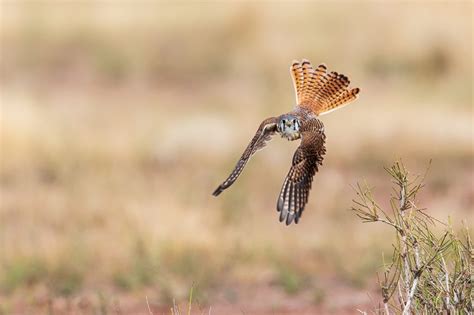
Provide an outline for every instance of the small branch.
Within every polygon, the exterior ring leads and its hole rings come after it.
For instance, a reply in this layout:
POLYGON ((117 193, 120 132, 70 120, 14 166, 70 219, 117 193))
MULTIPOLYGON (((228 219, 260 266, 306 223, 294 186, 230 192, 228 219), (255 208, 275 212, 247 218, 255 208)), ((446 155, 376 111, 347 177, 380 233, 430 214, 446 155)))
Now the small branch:
POLYGON ((403 294, 402 294, 400 282, 398 284, 398 294, 400 306, 400 309, 403 309, 405 304, 405 302, 403 298, 403 294))
POLYGON ((386 301, 384 301, 384 304, 385 314, 390 315, 389 309, 388 306, 388 302, 386 301))
MULTIPOLYGON (((402 229, 401 232, 401 250, 400 254, 403 262, 404 280, 404 282, 406 293, 407 304, 404 306, 408 305, 409 298, 410 294, 410 270, 408 258, 408 251, 407 238, 406 234, 402 229)), ((402 210, 401 213, 402 221, 404 218, 404 213, 402 210)))
POLYGON ((405 307, 402 314, 405 315, 409 315, 412 301, 417 288, 418 283, 420 275, 421 274, 417 273, 413 281, 412 286, 409 293, 405 307))
POLYGON ((418 282, 422 272, 421 271, 421 263, 419 253, 419 248, 416 239, 415 239, 413 247, 414 251, 415 261, 415 263, 417 270, 414 274, 414 277, 412 285, 409 293, 407 299, 404 310, 403 309, 403 314, 410 314, 411 303, 417 288, 418 282))
POLYGON ((417 240, 415 238, 413 247, 414 249, 415 259, 415 263, 417 270, 420 270, 421 266, 420 254, 419 253, 419 248, 417 240))
POLYGON ((448 270, 444 257, 444 256, 441 252, 441 258, 444 274, 445 272, 445 284, 446 286, 445 291, 446 289, 445 296, 445 304, 446 310, 450 315, 450 304, 449 285, 449 275, 448 270))
POLYGON ((410 271, 408 259, 408 252, 406 243, 406 236, 402 236, 402 243, 401 256, 403 261, 404 279, 404 285, 405 285, 407 304, 406 302, 405 306, 409 304, 410 288, 410 271))
POLYGON ((416 204, 417 195, 424 187, 423 183, 426 175, 422 177, 418 176, 413 179, 400 161, 385 169, 392 176, 393 190, 390 200, 390 208, 383 209, 375 202, 371 189, 367 184, 356 186, 357 197, 351 211, 364 222, 381 222, 396 230, 393 246, 394 250, 391 264, 386 264, 383 255, 384 278, 379 280, 383 299, 374 313, 388 315, 392 312, 408 315, 421 313, 426 314, 439 314, 443 312, 447 315, 464 313, 471 314, 474 307, 472 295, 473 263, 474 251, 470 235, 466 230, 463 234, 465 238, 457 238, 452 230, 445 230, 444 235, 438 237, 438 232, 435 228, 439 223, 446 228, 450 226, 432 217, 422 208, 418 208, 416 204))
POLYGON ((405 209, 406 201, 406 196, 405 191, 406 193, 405 185, 401 184, 400 183, 401 188, 400 192, 400 196, 399 200, 400 202, 399 208, 402 213, 405 209))

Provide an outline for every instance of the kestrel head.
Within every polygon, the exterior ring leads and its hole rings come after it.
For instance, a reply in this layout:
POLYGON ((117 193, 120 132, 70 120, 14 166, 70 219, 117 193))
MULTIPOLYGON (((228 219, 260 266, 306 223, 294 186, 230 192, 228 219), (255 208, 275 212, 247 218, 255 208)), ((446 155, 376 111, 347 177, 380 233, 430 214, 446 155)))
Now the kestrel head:
POLYGON ((281 136, 286 138, 289 140, 294 140, 299 138, 300 123, 299 119, 295 115, 287 114, 281 116, 279 121, 277 125, 277 129, 281 136))

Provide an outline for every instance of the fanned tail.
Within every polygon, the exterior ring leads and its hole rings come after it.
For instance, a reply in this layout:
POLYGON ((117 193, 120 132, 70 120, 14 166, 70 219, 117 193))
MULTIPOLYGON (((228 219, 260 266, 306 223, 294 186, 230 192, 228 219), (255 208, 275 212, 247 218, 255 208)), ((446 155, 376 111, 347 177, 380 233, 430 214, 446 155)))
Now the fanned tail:
POLYGON ((334 72, 327 72, 327 68, 324 64, 320 64, 315 70, 308 60, 304 59, 300 62, 296 61, 293 62, 290 69, 296 93, 296 100, 299 107, 305 108, 309 109, 318 115, 324 114, 340 108, 356 99, 360 90, 359 88, 348 89, 350 81, 345 75, 334 72))

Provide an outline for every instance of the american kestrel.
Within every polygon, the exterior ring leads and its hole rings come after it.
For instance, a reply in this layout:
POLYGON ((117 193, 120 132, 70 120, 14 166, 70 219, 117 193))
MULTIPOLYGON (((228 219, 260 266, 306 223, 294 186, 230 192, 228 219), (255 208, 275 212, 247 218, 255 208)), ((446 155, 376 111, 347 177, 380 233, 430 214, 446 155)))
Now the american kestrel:
POLYGON ((307 59, 300 62, 295 60, 291 65, 290 70, 296 95, 296 106, 294 110, 281 116, 268 118, 261 123, 255 135, 246 149, 229 177, 212 193, 217 197, 221 192, 231 186, 241 173, 251 156, 257 151, 263 148, 273 135, 277 133, 291 141, 301 139, 301 143, 294 154, 291 167, 283 183, 276 207, 280 214, 279 218, 280 222, 286 221, 287 226, 292 222, 298 223, 307 202, 312 183, 313 177, 322 163, 325 152, 325 140, 324 125, 317 117, 340 108, 358 98, 359 88, 348 89, 350 81, 345 75, 327 71, 326 65, 320 64, 315 70, 307 59))

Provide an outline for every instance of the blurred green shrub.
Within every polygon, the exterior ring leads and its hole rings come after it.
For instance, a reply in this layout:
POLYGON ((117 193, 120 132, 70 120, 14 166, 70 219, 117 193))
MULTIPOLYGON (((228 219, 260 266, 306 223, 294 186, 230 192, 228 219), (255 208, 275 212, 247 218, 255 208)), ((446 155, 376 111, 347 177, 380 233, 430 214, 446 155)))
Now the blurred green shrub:
POLYGON ((23 286, 30 286, 35 284, 45 279, 47 275, 47 270, 46 266, 44 262, 38 259, 29 259, 25 258, 23 259, 19 259, 3 267, 3 275, 0 282, 0 288, 4 291, 11 292, 17 288, 23 286))

